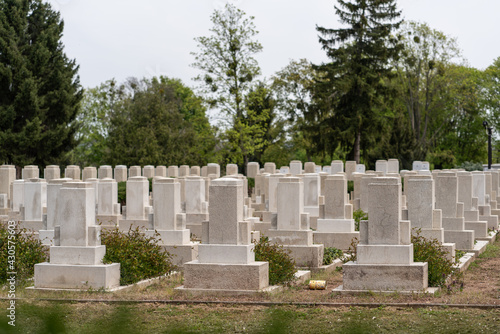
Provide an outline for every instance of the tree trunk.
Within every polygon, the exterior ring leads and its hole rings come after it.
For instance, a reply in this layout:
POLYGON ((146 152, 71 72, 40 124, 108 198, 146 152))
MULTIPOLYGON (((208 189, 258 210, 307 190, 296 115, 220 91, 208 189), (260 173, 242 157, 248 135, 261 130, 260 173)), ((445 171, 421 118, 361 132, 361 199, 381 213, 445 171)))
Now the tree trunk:
POLYGON ((359 129, 356 134, 356 136, 354 146, 354 160, 358 165, 360 161, 360 146, 361 136, 361 132, 359 129))

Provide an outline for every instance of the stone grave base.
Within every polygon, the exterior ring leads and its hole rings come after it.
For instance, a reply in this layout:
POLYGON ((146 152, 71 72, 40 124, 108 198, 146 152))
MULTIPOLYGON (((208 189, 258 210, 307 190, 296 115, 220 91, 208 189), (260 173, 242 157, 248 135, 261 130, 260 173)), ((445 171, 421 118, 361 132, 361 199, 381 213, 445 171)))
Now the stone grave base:
POLYGON ((198 243, 192 243, 185 245, 164 245, 161 247, 172 255, 172 263, 177 266, 182 267, 184 263, 192 261, 197 259, 198 253, 198 243))
POLYGON ((1 209, 0 210, 0 216, 8 216, 10 212, 10 209, 8 208, 3 208, 1 209))
POLYGON ((54 230, 39 230, 39 239, 43 245, 54 245, 54 230))
POLYGON ((324 251, 324 247, 321 243, 316 245, 307 246, 293 245, 283 245, 283 248, 291 251, 291 256, 295 259, 297 267, 302 268, 307 268, 311 269, 318 268, 322 267, 324 251))
POLYGON ((403 264, 399 265, 395 264, 388 265, 376 264, 360 264, 351 261, 343 264, 343 290, 368 291, 425 291, 428 287, 428 264, 425 262, 415 262, 407 265, 403 264))
POLYGON ((360 239, 359 232, 319 232, 315 231, 313 234, 313 239, 315 244, 322 244, 326 247, 334 247, 343 251, 347 251, 351 245, 352 240, 355 238, 360 239))
POLYGON ((483 253, 486 249, 486 247, 489 243, 489 241, 481 240, 476 240, 474 247, 470 252, 474 253, 477 257, 478 256, 483 253))
POLYGON ((484 240, 489 242, 490 243, 494 243, 496 240, 497 232, 495 231, 490 231, 487 236, 488 237, 481 238, 477 238, 476 236, 476 240, 484 240))
POLYGON ((21 228, 25 228, 32 231, 37 232, 42 229, 44 228, 43 223, 43 221, 27 221, 23 220, 19 224, 21 228))
POLYGON ((474 230, 460 230, 456 231, 452 230, 445 230, 444 233, 445 243, 455 243, 456 249, 465 251, 469 251, 473 249, 474 245, 474 230))
POLYGON ((472 253, 467 253, 460 258, 458 263, 454 265, 454 267, 459 269, 459 272, 464 272, 468 269, 469 265, 473 262, 476 256, 476 254, 471 252, 472 253))
POLYGON ((335 259, 331 264, 327 265, 323 265, 319 267, 310 268, 310 271, 314 273, 333 272, 335 271, 337 267, 342 267, 343 263, 342 262, 340 259, 335 259))
POLYGON ((480 214, 479 219, 482 221, 487 221, 488 223, 488 229, 492 229, 497 230, 499 227, 498 220, 498 216, 491 216, 493 215, 485 216, 481 216, 480 214))
POLYGON ((106 229, 113 229, 118 227, 120 223, 120 221, 123 217, 120 215, 97 215, 96 218, 96 224, 101 226, 101 228, 106 229))
POLYGON ((126 232, 130 229, 136 229, 137 227, 141 228, 152 229, 151 222, 148 220, 130 220, 124 219, 119 221, 119 229, 126 232))
POLYGON ((441 246, 448 252, 447 257, 447 259, 453 262, 454 262, 455 258, 456 249, 455 248, 455 244, 453 243, 442 243, 441 246))
POLYGON ((120 264, 116 263, 103 265, 79 265, 59 264, 41 263, 35 265, 35 289, 40 288, 63 289, 86 289, 90 288, 95 289, 111 289, 120 286, 120 264))
POLYGON ((269 286, 269 269, 268 262, 255 262, 247 264, 224 264, 202 263, 196 260, 184 264, 184 283, 183 290, 191 291, 201 290, 224 291, 232 290, 237 291, 253 291, 251 292, 261 291, 269 286))
POLYGON ((267 232, 271 229, 272 223, 270 222, 255 222, 254 225, 254 230, 259 232, 264 235, 267 235, 267 232))
POLYGON ((465 221, 465 229, 468 230, 473 230, 475 239, 482 238, 484 238, 488 236, 488 223, 485 221, 475 221, 473 222, 465 221))
POLYGON ((188 293, 194 296, 214 295, 221 296, 226 296, 249 295, 254 295, 264 293, 274 293, 279 292, 283 290, 283 286, 269 286, 266 288, 258 290, 238 290, 230 289, 232 290, 212 289, 203 289, 189 288, 185 288, 185 286, 181 286, 174 289, 177 291, 188 293))
POLYGON ((376 290, 378 291, 370 290, 350 290, 344 289, 343 285, 340 286, 332 290, 332 292, 337 294, 344 295, 356 295, 369 293, 382 294, 392 294, 396 293, 404 295, 423 294, 428 294, 433 295, 441 289, 437 287, 429 287, 425 289, 417 291, 405 291, 401 290, 395 291, 386 291, 376 290))

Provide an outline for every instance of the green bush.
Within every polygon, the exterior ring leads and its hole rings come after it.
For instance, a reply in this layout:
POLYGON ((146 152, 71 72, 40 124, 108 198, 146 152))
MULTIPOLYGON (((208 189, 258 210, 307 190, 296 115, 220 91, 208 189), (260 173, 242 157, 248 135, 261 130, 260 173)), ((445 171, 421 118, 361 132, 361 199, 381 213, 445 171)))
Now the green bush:
POLYGON ((144 279, 155 277, 170 273, 175 268, 171 260, 172 256, 159 245, 157 235, 150 237, 145 236, 138 228, 130 229, 127 233, 117 229, 109 230, 103 230, 101 236, 102 244, 106 246, 106 254, 103 260, 104 263, 120 263, 120 284, 125 285, 132 284, 144 279))
POLYGON ((8 229, 8 225, 0 224, 0 263, 4 266, 0 273, 0 283, 5 285, 7 278, 7 272, 16 272, 16 281, 19 283, 34 276, 34 265, 40 263, 48 261, 48 247, 44 246, 39 239, 24 228, 17 227, 8 229), (15 248, 15 258, 10 257, 15 248))
POLYGON ((335 259, 343 257, 343 255, 344 255, 342 250, 332 247, 324 247, 323 265, 328 265, 332 263, 335 259))
POLYGON ((467 161, 455 167, 457 168, 464 169, 467 171, 483 171, 483 164, 480 162, 471 162, 467 161))
POLYGON ((420 235, 420 229, 414 229, 411 238, 411 242, 413 243, 414 253, 414 262, 428 262, 428 284, 432 287, 444 287, 446 284, 446 278, 454 272, 453 262, 447 258, 448 253, 446 249, 443 248, 437 239, 427 239, 420 235))
POLYGON ((118 201, 122 206, 125 205, 126 205, 126 181, 121 181, 123 182, 118 182, 117 187, 118 185, 118 201))
POLYGON ((359 231, 359 225, 361 220, 368 220, 368 214, 361 209, 360 209, 353 211, 353 217, 355 221, 355 230, 358 231, 359 231))
POLYGON ((284 284, 289 284, 293 282, 295 278, 296 266, 295 260, 290 255, 290 251, 283 248, 283 246, 278 244, 270 243, 269 238, 263 235, 255 245, 254 249, 256 261, 265 261, 269 262, 269 285, 284 284))

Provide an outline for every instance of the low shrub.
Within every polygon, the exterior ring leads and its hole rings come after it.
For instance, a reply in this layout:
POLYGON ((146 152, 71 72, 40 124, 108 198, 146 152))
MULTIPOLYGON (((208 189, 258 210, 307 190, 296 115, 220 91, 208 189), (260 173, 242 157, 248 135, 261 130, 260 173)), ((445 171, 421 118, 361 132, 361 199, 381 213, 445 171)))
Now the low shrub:
POLYGON ((159 240, 156 235, 151 237, 145 236, 138 227, 135 229, 129 229, 128 233, 117 229, 109 230, 102 230, 101 239, 102 244, 106 246, 106 254, 103 260, 104 263, 120 263, 120 284, 125 285, 132 284, 144 279, 155 277, 170 273, 176 267, 171 263, 172 256, 158 244, 159 240))
POLYGON ((8 276, 6 272, 16 272, 16 282, 19 283, 34 276, 34 265, 40 263, 48 261, 48 247, 43 245, 40 240, 26 229, 20 226, 0 224, 0 263, 5 266, 0 272, 0 284, 6 284, 8 276))
POLYGON ((269 284, 272 285, 281 284, 285 285, 293 282, 295 278, 294 274, 297 270, 295 260, 290 255, 290 251, 283 248, 283 246, 270 242, 268 237, 264 236, 261 236, 260 240, 255 243, 254 251, 255 253, 255 261, 265 261, 269 262, 269 284))
POLYGON ((338 258, 342 258, 343 256, 344 255, 342 250, 332 247, 324 247, 323 265, 328 265, 332 263, 333 263, 334 260, 338 258))
POLYGON ((448 253, 446 249, 442 247, 437 239, 427 239, 420 235, 421 231, 422 230, 414 228, 412 233, 411 240, 414 250, 414 262, 428 262, 428 284, 432 287, 442 287, 446 286, 446 278, 455 272, 453 266, 455 263, 447 258, 448 253))

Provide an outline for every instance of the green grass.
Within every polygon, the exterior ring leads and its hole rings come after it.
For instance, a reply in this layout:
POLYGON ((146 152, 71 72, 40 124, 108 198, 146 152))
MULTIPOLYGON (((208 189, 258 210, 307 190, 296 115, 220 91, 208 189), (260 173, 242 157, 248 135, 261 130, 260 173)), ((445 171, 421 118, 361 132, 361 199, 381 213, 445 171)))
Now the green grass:
MULTIPOLYGON (((439 308, 435 309, 427 308, 418 309, 385 307, 372 308, 350 307, 338 308, 287 306, 273 307, 252 306, 182 305, 146 304, 114 305, 96 303, 90 304, 62 304, 42 302, 25 302, 17 305, 17 323, 15 328, 7 328, 4 320, 0 326, 0 333, 76 333, 102 334, 113 333, 127 334, 132 333, 310 333, 473 333, 487 332, 491 333, 500 331, 500 310, 488 310, 439 308)), ((6 303, 1 301, 0 306, 4 311, 6 303)))

